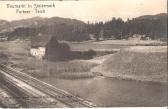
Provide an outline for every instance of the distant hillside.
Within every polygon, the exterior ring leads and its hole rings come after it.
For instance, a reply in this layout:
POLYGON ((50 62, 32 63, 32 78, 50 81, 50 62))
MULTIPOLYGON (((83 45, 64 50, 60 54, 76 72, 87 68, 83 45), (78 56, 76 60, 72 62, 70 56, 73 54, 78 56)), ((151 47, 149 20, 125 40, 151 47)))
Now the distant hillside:
POLYGON ((3 20, 0 20, 0 25, 4 25, 8 22, 7 21, 3 20))
MULTIPOLYGON (((26 39, 28 38, 33 39, 38 36, 38 40, 39 39, 40 39, 39 37, 56 37, 60 40, 79 41, 88 40, 89 36, 87 33, 86 24, 83 22, 78 20, 72 19, 55 17, 49 18, 34 17, 34 18, 19 20, 10 22, 6 21, 0 21, 0 31, 1 35, 4 35, 9 37, 9 40, 14 40, 18 38, 21 39, 26 39), (39 35, 40 33, 40 36, 39 35)), ((42 38, 44 39, 46 38, 42 38)))
POLYGON ((82 25, 85 23, 83 22, 78 20, 65 18, 56 17, 48 18, 37 17, 33 17, 33 18, 18 20, 12 21, 11 22, 4 20, 0 20, 0 29, 1 27, 0 31, 2 31, 2 29, 8 29, 9 27, 13 29, 20 27, 40 27, 44 25, 52 25, 59 24, 63 24, 68 23, 66 24, 71 24, 75 23, 76 25, 76 23, 82 25))
POLYGON ((168 18, 167 17, 167 13, 159 13, 161 14, 151 15, 146 15, 135 18, 138 20, 147 19, 153 20, 164 19, 168 18))
POLYGON ((0 33, 3 32, 9 31, 10 29, 10 25, 8 21, 4 20, 0 20, 0 33))

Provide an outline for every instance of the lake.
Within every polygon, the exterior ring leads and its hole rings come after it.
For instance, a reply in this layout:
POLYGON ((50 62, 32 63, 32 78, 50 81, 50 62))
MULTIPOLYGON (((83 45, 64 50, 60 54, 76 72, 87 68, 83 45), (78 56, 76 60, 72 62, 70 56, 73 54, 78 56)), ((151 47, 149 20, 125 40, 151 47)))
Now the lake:
POLYGON ((120 107, 141 106, 165 106, 168 104, 167 97, 167 85, 165 84, 160 83, 142 82, 138 82, 130 80, 121 80, 113 78, 99 77, 92 78, 88 79, 79 79, 71 80, 48 77, 49 78, 41 78, 41 80, 59 88, 67 91, 73 94, 92 102, 99 105, 108 107, 115 107, 122 106, 120 107))

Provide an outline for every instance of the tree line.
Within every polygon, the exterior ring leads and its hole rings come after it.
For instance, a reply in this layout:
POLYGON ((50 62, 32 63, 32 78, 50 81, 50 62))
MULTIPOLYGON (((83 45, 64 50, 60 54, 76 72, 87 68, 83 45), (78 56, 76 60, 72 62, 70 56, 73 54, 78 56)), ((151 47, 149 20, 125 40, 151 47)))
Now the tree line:
POLYGON ((167 37, 167 17, 163 17, 158 19, 141 19, 135 18, 131 20, 129 19, 126 20, 128 21, 123 21, 123 19, 114 17, 115 18, 111 18, 113 19, 109 21, 102 23, 104 22, 89 23, 88 21, 88 33, 94 35, 94 37, 98 40, 101 38, 105 39, 109 38, 120 39, 126 39, 129 37, 130 37, 135 34, 145 35, 145 36, 150 38, 153 39, 166 39, 167 37))

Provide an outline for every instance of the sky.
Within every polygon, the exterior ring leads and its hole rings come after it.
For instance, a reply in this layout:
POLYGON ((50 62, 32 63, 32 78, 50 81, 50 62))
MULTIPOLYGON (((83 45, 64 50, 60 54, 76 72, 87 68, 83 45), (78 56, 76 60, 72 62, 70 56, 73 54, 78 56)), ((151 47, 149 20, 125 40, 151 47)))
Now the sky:
MULTIPOLYGON (((14 20, 24 19, 38 16, 43 17, 55 17, 53 16, 68 18, 76 19, 81 20, 85 22, 90 21, 90 22, 103 21, 107 21, 112 19, 112 17, 119 17, 125 20, 129 18, 133 18, 144 15, 152 15, 160 13, 167 13, 167 0, 77 0, 79 1, 71 0, 66 0, 64 1, 28 1, 24 2, 18 1, 0 1, 0 19, 11 21, 14 20), (7 4, 17 5, 24 4, 28 5, 28 4, 32 5, 37 4, 54 4, 52 3, 56 4, 54 8, 45 8, 45 13, 39 14, 32 12, 34 13, 28 14, 20 14, 16 13, 16 8, 7 8, 7 4)), ((34 12, 34 8, 22 8, 18 10, 33 10, 34 12)))

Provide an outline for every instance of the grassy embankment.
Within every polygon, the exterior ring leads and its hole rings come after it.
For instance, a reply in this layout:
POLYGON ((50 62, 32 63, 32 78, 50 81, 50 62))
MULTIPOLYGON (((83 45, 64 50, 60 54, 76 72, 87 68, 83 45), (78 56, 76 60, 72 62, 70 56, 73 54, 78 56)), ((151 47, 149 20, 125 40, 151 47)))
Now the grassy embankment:
POLYGON ((122 49, 117 53, 106 59, 103 63, 96 67, 91 70, 94 72, 100 72, 105 76, 110 77, 114 77, 124 79, 128 79, 140 81, 144 81, 163 82, 167 82, 167 46, 136 46, 138 47, 133 47, 122 49))

